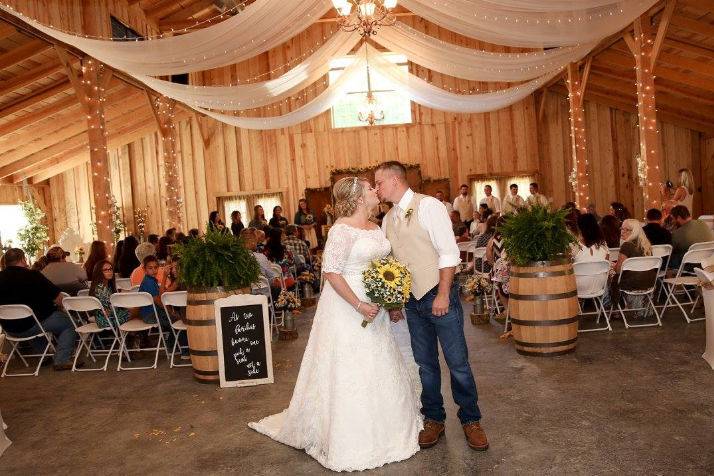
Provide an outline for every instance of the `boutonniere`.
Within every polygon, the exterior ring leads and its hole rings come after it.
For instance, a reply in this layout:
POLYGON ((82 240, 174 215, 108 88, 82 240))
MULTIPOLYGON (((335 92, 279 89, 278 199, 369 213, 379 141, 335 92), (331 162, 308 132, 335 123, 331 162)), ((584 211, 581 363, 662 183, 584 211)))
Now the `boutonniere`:
POLYGON ((413 213, 413 210, 414 209, 410 208, 406 210, 405 214, 405 218, 407 222, 408 224, 413 213))

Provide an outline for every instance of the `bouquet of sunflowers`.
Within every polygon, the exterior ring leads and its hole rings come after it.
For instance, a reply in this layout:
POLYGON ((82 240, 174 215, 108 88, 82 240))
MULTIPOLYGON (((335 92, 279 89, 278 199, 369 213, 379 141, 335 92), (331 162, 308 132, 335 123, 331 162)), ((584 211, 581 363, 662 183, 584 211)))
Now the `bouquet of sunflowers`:
POLYGON ((462 289, 466 292, 468 296, 472 297, 489 293, 492 289, 492 283, 488 276, 483 274, 473 275, 468 278, 466 282, 462 285, 462 289))
MULTIPOLYGON (((410 296, 412 282, 410 273, 407 268, 393 257, 389 256, 372 262, 368 269, 363 272, 363 281, 367 295, 373 303, 377 304, 388 310, 397 309, 401 309, 410 296)), ((362 327, 366 327, 369 321, 362 321, 362 327)))
POLYGON ((301 306, 301 302, 294 292, 282 290, 280 294, 274 303, 275 310, 286 310, 293 311, 299 309, 301 306))

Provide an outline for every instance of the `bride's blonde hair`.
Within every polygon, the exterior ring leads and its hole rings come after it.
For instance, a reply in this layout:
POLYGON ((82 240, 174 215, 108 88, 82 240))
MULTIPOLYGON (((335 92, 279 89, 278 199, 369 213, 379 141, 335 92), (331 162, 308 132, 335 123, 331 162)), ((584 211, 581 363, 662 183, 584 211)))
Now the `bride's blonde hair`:
POLYGON ((346 177, 341 179, 336 182, 333 188, 333 196, 335 200, 334 210, 337 218, 351 216, 357 208, 359 198, 364 194, 366 179, 354 176, 352 177, 346 177))

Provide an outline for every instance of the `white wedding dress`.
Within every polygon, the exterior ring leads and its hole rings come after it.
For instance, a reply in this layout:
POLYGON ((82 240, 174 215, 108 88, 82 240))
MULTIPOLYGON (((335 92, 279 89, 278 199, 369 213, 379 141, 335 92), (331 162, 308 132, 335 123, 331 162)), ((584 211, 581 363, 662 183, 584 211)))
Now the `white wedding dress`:
MULTIPOLYGON (((375 320, 365 328, 361 328, 362 316, 326 282, 319 301, 292 398, 288 408, 281 413, 267 417, 256 423, 249 423, 250 427, 280 442, 305 451, 326 468, 336 471, 349 471, 370 469, 409 458, 419 450, 418 434, 422 427, 419 399, 418 379, 412 371, 415 366, 412 356, 408 364, 394 338, 386 311, 381 310, 375 320)), ((359 299, 368 301, 362 282, 362 273, 372 260, 384 257, 390 253, 390 244, 380 229, 364 230, 337 223, 330 230, 323 257, 323 272, 341 273, 359 299)))

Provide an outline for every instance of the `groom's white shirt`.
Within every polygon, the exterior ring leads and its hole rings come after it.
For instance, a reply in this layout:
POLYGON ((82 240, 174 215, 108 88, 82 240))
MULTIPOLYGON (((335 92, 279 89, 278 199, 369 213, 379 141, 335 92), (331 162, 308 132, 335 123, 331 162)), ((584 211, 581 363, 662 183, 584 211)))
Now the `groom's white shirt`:
MULTIPOLYGON (((418 213, 419 225, 426 230, 439 257, 438 265, 439 269, 457 266, 461 262, 460 253, 453 232, 451 221, 444 205, 434 197, 424 196, 420 202, 418 213)), ((409 187, 391 213, 385 216, 382 225, 382 230, 386 233, 385 222, 390 219, 404 219, 406 211, 415 194, 409 187)))

